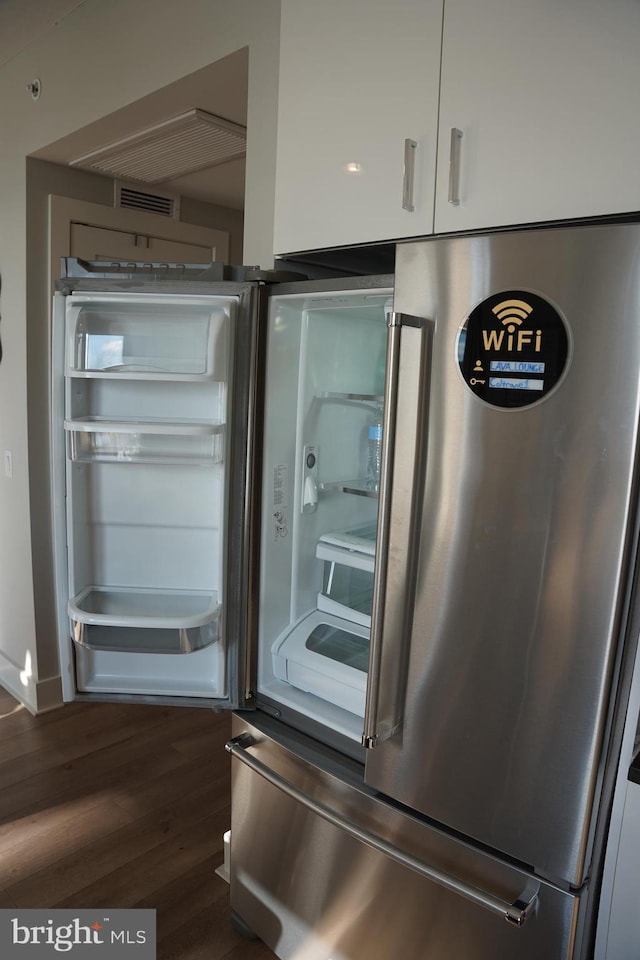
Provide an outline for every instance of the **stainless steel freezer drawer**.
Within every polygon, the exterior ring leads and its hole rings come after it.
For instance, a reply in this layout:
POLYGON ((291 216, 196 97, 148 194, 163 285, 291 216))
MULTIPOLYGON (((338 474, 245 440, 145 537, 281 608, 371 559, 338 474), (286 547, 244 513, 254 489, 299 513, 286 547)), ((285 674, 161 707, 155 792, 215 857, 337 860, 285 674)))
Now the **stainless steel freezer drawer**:
POLYGON ((250 723, 234 715, 232 757, 231 909, 284 960, 387 960, 396 955, 432 960, 452 957, 471 960, 561 960, 574 956, 583 898, 567 893, 436 829, 376 795, 363 785, 358 765, 258 714, 250 723))

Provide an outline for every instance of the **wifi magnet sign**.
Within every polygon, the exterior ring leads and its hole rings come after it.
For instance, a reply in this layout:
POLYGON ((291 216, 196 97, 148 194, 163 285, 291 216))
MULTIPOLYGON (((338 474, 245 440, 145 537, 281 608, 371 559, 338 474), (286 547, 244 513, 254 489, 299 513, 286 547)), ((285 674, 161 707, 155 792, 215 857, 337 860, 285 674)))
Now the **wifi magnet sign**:
POLYGON ((540 295, 528 291, 512 290, 493 294, 475 307, 461 325, 458 337, 458 361, 463 378, 474 395, 494 406, 509 408, 523 407, 541 401, 558 383, 567 365, 569 339, 567 325, 556 306, 540 295))

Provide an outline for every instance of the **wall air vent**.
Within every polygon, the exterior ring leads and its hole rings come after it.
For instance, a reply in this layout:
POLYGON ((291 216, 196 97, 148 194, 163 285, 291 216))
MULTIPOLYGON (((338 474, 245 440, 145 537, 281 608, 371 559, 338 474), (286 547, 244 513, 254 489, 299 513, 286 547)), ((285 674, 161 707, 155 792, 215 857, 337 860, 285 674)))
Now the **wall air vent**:
POLYGON ((72 160, 69 164, 127 180, 151 183, 160 183, 245 156, 246 149, 246 128, 201 110, 195 109, 164 121, 72 160))
POLYGON ((141 210, 167 217, 178 219, 180 211, 180 200, 179 196, 166 193, 152 192, 146 191, 130 184, 121 183, 116 181, 115 188, 115 207, 130 209, 141 210))

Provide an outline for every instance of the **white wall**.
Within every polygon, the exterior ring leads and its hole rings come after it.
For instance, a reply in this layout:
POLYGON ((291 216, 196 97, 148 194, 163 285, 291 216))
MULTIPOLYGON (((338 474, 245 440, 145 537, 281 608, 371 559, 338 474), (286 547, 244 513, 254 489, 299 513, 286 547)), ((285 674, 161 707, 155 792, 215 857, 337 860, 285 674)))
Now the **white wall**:
POLYGON ((180 220, 187 223, 229 232, 229 251, 228 262, 232 264, 249 263, 243 257, 243 215, 241 211, 183 196, 180 205, 180 220))
MULTIPOLYGON (((57 681, 58 667, 53 580, 48 448, 49 438, 49 372, 50 348, 49 325, 51 296, 48 275, 49 249, 48 194, 60 195, 96 203, 112 204, 114 182, 109 178, 28 158, 26 162, 28 279, 26 304, 28 449, 35 626, 37 641, 37 657, 35 661, 40 682, 36 688, 27 691, 36 696, 36 703, 30 702, 32 707, 42 709, 59 702, 60 688, 57 681)), ((18 655, 23 663, 23 635, 19 634, 13 647, 8 650, 3 644, 0 650, 14 659, 18 655)), ((0 367, 0 384, 3 378, 3 363, 0 367)))
MULTIPOLYGON (((33 348, 42 363, 43 342, 29 344, 29 337, 41 337, 43 331, 27 326, 27 288, 35 290, 47 268, 32 230, 27 250, 27 156, 48 144, 244 46, 249 46, 249 86, 244 261, 272 266, 272 246, 279 33, 279 0, 184 0, 179 4, 165 0, 89 0, 0 70, 0 129, 2 140, 0 167, 0 335, 4 352, 0 370, 0 465, 5 449, 13 454, 13 478, 8 480, 0 466, 0 682, 14 690, 31 709, 45 709, 56 702, 58 688, 52 624, 47 628, 49 598, 38 595, 38 628, 36 632, 32 559, 37 571, 49 563, 47 538, 42 529, 46 511, 30 508, 27 370, 27 350, 33 348), (42 82, 42 96, 34 102, 24 85, 37 76, 42 82)), ((31 403, 32 448, 43 441, 42 405, 31 403)), ((42 476, 40 459, 35 453, 30 476, 34 505, 47 478, 42 476)), ((32 376, 38 365, 30 364, 32 376)))

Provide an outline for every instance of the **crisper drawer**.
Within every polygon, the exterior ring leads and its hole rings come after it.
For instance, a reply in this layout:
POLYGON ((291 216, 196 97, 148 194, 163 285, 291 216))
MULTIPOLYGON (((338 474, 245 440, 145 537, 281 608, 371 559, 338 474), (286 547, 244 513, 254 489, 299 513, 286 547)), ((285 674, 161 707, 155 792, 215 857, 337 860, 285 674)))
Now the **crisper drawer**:
POLYGON ((422 960, 543 960, 565 960, 574 957, 586 895, 574 896, 440 831, 376 796, 362 784, 359 766, 320 747, 314 752, 310 741, 260 714, 250 723, 235 715, 232 754, 231 906, 234 913, 284 960, 387 960, 395 956, 418 957, 422 960))
POLYGON ((369 631, 364 627, 320 611, 314 611, 292 629, 287 629, 284 634, 275 641, 272 648, 272 666, 275 677, 360 717, 364 716, 369 645, 369 631))

